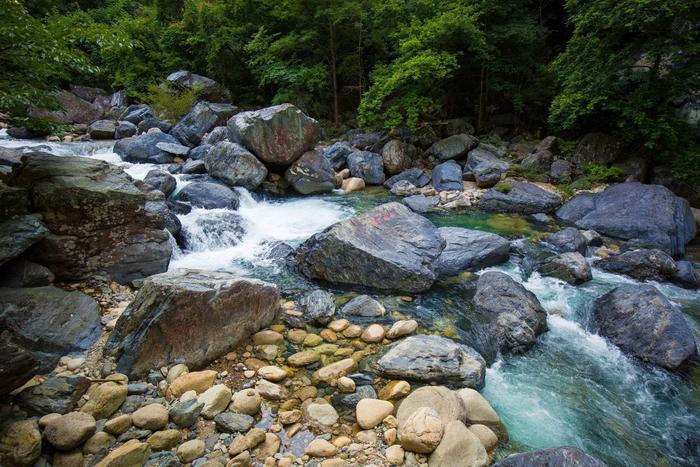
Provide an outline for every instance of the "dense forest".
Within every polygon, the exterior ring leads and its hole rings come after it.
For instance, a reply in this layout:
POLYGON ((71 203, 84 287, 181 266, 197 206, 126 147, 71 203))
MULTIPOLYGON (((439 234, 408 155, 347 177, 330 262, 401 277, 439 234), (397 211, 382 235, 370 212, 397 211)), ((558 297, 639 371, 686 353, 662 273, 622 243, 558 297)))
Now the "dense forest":
POLYGON ((467 116, 481 135, 502 126, 515 133, 540 137, 553 133, 572 140, 589 131, 601 131, 619 136, 629 149, 649 158, 672 158, 678 174, 695 178, 700 171, 697 126, 700 85, 700 0, 449 0, 437 2, 430 0, 117 0, 4 0, 0 15, 0 111, 21 119, 29 105, 52 106, 51 92, 72 83, 127 90, 131 97, 148 101, 160 100, 158 85, 169 71, 186 69, 206 75, 227 86, 236 105, 243 108, 290 101, 337 130, 349 127, 418 129, 424 122, 467 116))

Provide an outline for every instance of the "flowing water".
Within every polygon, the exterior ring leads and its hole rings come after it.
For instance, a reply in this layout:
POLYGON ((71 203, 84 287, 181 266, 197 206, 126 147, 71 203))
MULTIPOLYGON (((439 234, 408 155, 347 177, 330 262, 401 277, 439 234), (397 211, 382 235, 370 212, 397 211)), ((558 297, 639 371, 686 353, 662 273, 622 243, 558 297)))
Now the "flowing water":
MULTIPOLYGON (((512 276, 537 296, 547 311, 549 331, 540 337, 534 348, 524 355, 500 358, 488 368, 484 394, 503 419, 510 437, 509 442, 500 448, 499 454, 563 445, 574 445, 614 466, 700 466, 700 371, 696 366, 687 374, 675 375, 629 358, 592 331, 591 312, 594 299, 621 283, 635 283, 629 279, 595 270, 593 281, 576 287, 534 273, 526 277, 521 256, 515 253, 509 262, 496 268, 512 276)), ((188 248, 176 251, 170 266, 223 270, 259 277, 277 283, 286 291, 301 291, 313 286, 309 283, 266 258, 276 240, 295 246, 313 234, 334 223, 366 211, 392 198, 381 187, 347 195, 338 192, 320 196, 294 197, 261 197, 238 188, 241 201, 239 211, 193 209, 189 214, 180 216, 188 248), (231 222, 244 229, 228 228, 231 222)), ((432 290, 407 304, 395 297, 384 297, 384 302, 394 317, 413 316, 427 328, 470 343, 471 309, 475 275, 466 273, 458 278, 440 282, 432 290)), ((531 223, 524 217, 464 212, 429 216, 436 225, 466 227, 495 232, 514 240, 535 236, 545 228, 531 223)), ((18 147, 33 146, 58 155, 76 154, 103 160, 122 166, 133 178, 142 179, 155 165, 124 163, 111 149, 113 143, 49 143, 3 139, 0 146, 18 147)), ((700 293, 665 284, 655 284, 683 313, 700 341, 700 293)), ((524 251, 532 246, 527 240, 515 240, 514 251, 524 251)), ((187 182, 178 178, 178 190, 187 182)))

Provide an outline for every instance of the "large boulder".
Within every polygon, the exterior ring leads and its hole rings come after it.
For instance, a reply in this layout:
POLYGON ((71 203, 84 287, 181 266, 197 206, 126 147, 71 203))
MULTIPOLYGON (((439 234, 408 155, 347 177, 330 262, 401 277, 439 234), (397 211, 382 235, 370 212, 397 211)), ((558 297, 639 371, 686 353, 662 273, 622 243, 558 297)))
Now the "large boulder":
POLYGON ((432 182, 433 188, 437 191, 463 191, 464 187, 462 179, 462 169, 454 160, 447 160, 449 161, 436 165, 432 172, 432 182))
POLYGON ((505 273, 494 271, 482 273, 478 280, 474 303, 476 312, 485 319, 484 332, 489 338, 490 348, 488 352, 490 356, 499 351, 511 351, 515 353, 520 353, 526 351, 535 343, 537 336, 541 334, 547 330, 546 313, 535 295, 505 273))
POLYGON ((182 144, 191 147, 199 145, 202 141, 205 134, 215 127, 223 125, 227 122, 228 118, 232 116, 236 110, 235 106, 229 104, 225 104, 206 102, 199 102, 171 129, 170 134, 177 138, 182 144))
POLYGON ((102 161, 81 157, 58 157, 42 154, 32 154, 14 173, 10 183, 15 186, 31 189, 31 200, 33 208, 42 218, 50 233, 32 248, 31 256, 51 270, 59 280, 75 280, 100 274, 122 283, 167 270, 172 249, 162 216, 154 215, 152 210, 146 209, 151 196, 145 188, 140 188, 122 169, 102 161))
POLYGON ((387 203, 357 217, 338 223, 308 239, 299 249, 297 258, 300 271, 309 278, 326 280, 333 283, 364 286, 384 290, 397 290, 410 293, 424 291, 430 288, 436 278, 435 261, 446 244, 432 223, 399 203, 387 203))
POLYGON ((431 145, 425 153, 432 156, 442 161, 462 157, 478 145, 478 141, 475 137, 465 134, 457 134, 439 141, 431 145))
POLYGON ((282 104, 254 111, 242 112, 231 117, 228 122, 229 139, 244 146, 260 159, 265 162, 285 166, 289 165, 314 146, 321 136, 321 127, 317 121, 309 117, 292 104, 282 104))
POLYGON ((565 446, 561 447, 542 449, 524 453, 513 454, 493 464, 493 467, 528 467, 541 466, 553 467, 557 466, 566 467, 606 467, 605 463, 585 453, 578 448, 565 446))
POLYGON ((467 270, 476 270, 502 263, 507 261, 509 257, 510 245, 506 239, 495 234, 481 231, 455 227, 444 227, 437 229, 446 242, 446 245, 437 260, 437 271, 440 276, 451 276, 467 270))
POLYGON ((501 174, 506 173, 510 165, 501 159, 492 151, 490 146, 482 144, 469 151, 466 163, 463 170, 463 178, 466 180, 475 180, 475 172, 485 173, 488 170, 499 174, 499 179, 501 174), (477 166, 480 169, 477 171, 477 166))
POLYGON ((242 146, 236 143, 224 142, 219 142, 209 149, 204 159, 207 171, 210 175, 223 181, 230 186, 241 186, 247 189, 252 190, 256 189, 265 179, 268 173, 267 169, 255 156, 242 146))
POLYGON ((687 201, 676 196, 665 187, 657 185, 646 185, 636 182, 611 185, 602 192, 580 194, 572 198, 557 210, 556 215, 564 221, 585 229, 592 229, 602 234, 623 239, 639 239, 664 251, 672 256, 683 255, 685 251, 685 245, 697 234, 696 226, 691 209, 687 201))
POLYGON ((363 179, 368 185, 380 185, 384 183, 385 177, 382 158, 379 154, 367 151, 356 151, 347 156, 347 165, 350 171, 351 176, 363 179))
POLYGON ((61 356, 74 352, 82 352, 88 349, 101 333, 100 307, 94 299, 78 291, 68 292, 52 286, 17 289, 0 289, 0 327, 9 330, 14 336, 19 344, 32 351, 37 357, 43 371, 51 370, 61 356))
POLYGON ((24 252, 33 245, 42 240, 49 232, 45 225, 39 220, 37 216, 29 215, 17 216, 0 223, 0 266, 15 258, 24 252))
POLYGON ((79 97, 75 93, 63 90, 56 93, 55 97, 61 110, 49 111, 43 109, 31 108, 29 112, 30 117, 47 119, 58 123, 71 124, 75 123, 88 125, 97 120, 102 116, 102 110, 96 105, 79 97))
POLYGON ((560 196, 545 190, 531 183, 520 181, 514 184, 507 190, 502 191, 495 188, 489 189, 479 200, 477 204, 478 208, 486 211, 497 212, 510 212, 527 214, 542 213, 550 212, 558 207, 562 201, 560 196))
POLYGON ((422 194, 418 194, 403 198, 401 201, 413 211, 421 214, 432 212, 437 210, 440 201, 439 196, 426 196, 422 194))
POLYGON ((190 270, 176 270, 147 278, 135 298, 120 317, 105 347, 108 353, 115 356, 117 361, 117 370, 131 376, 143 376, 152 369, 166 366, 175 361, 185 363, 191 368, 201 367, 229 351, 251 335, 271 322, 277 310, 280 296, 276 286, 259 280, 234 276, 230 274, 190 270))
MULTIPOLYGON (((29 191, 26 189, 9 186, 0 180, 0 223, 14 216, 28 214, 29 210, 29 191)), ((8 174, 11 169, 11 166, 18 167, 21 165, 21 154, 10 152, 8 155, 15 161, 9 163, 8 174)), ((4 148, 0 148, 0 167, 3 167, 3 156, 4 148)))
POLYGON ((429 467, 449 467, 453 466, 468 467, 485 467, 490 464, 488 455, 485 448, 478 437, 471 431, 466 426, 462 421, 456 420, 450 422, 445 426, 443 436, 439 444, 429 458, 429 467))
POLYGON ((231 96, 228 90, 223 86, 211 78, 196 74, 186 70, 181 70, 171 73, 166 77, 166 81, 171 88, 176 91, 195 90, 199 97, 211 102, 218 102, 225 103, 231 101, 231 96))
POLYGON ((331 145, 323 149, 323 156, 328 159, 334 170, 338 171, 345 167, 347 158, 353 151, 352 147, 345 142, 336 142, 331 145))
POLYGON ((89 125, 88 129, 88 133, 91 139, 95 140, 104 139, 114 139, 117 125, 117 122, 113 120, 97 120, 89 125))
POLYGON ((413 164, 418 152, 417 148, 411 144, 403 142, 399 140, 391 140, 382 148, 382 158, 385 172, 390 175, 398 174, 402 171, 410 168, 413 164))
POLYGON ((157 169, 152 169, 147 174, 143 181, 147 185, 152 188, 161 191, 166 197, 173 193, 177 185, 176 179, 169 173, 163 170, 157 169))
POLYGON ((148 133, 118 140, 114 147, 114 152, 123 158, 124 161, 135 163, 146 163, 165 164, 173 162, 173 155, 157 147, 160 143, 175 144, 179 145, 179 141, 174 136, 160 132, 148 133))
POLYGON ((592 280, 592 274, 590 266, 583 255, 577 252, 567 252, 547 258, 539 265, 537 270, 543 275, 557 278, 574 285, 577 285, 592 280))
POLYGON ((622 350, 650 363, 672 370, 678 368, 696 357, 696 344, 693 333, 683 315, 653 285, 625 285, 616 288, 597 299, 594 308, 593 315, 599 328, 599 332, 622 350))
POLYGON ((558 252, 577 252, 583 255, 586 253, 588 242, 586 238, 578 229, 569 227, 552 234, 544 242, 558 252))
POLYGON ((22 408, 30 413, 42 416, 52 413, 64 414, 74 410, 78 407, 78 403, 81 398, 86 392, 90 386, 90 380, 86 377, 82 375, 64 374, 53 376, 38 384, 25 389, 17 396, 16 401, 22 408))
POLYGON ((214 181, 204 180, 190 183, 181 189, 175 196, 176 200, 188 202, 194 207, 198 207, 206 209, 237 209, 239 205, 239 195, 234 191, 225 185, 214 181))
POLYGON ((402 340, 388 347, 388 351, 377 361, 378 371, 387 378, 404 379, 426 383, 435 383, 458 388, 467 387, 479 389, 484 385, 485 369, 486 363, 479 353, 470 347, 456 342, 444 337, 433 335, 415 335, 402 340))
POLYGON ((7 394, 24 384, 40 371, 38 357, 34 353, 18 343, 9 330, 0 332, 0 396, 7 394))
POLYGON ((412 168, 405 170, 398 174, 391 177, 384 182, 384 186, 391 189, 396 184, 402 181, 407 181, 418 188, 426 186, 430 182, 430 178, 424 169, 416 168, 412 168))
POLYGON ((653 280, 662 282, 667 281, 674 281, 678 273, 678 268, 675 261, 666 253, 657 249, 636 249, 638 250, 627 251, 617 255, 612 255, 602 259, 596 263, 596 266, 606 271, 618 274, 622 274, 641 281, 653 280))
POLYGON ((153 109, 147 105, 143 104, 132 104, 126 108, 120 116, 120 120, 129 122, 133 124, 138 126, 140 122, 147 118, 151 118, 155 117, 155 113, 153 109))
POLYGON ((335 187, 335 172, 329 160, 318 151, 313 150, 305 153, 290 166, 285 173, 285 178, 298 193, 305 194, 319 193, 332 191, 335 187))

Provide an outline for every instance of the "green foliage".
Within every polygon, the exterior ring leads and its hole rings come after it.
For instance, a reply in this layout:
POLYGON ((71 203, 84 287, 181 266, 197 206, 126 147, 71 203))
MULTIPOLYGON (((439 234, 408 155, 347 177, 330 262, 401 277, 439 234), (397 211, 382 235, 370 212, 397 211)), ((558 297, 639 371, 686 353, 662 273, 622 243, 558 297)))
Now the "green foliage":
POLYGON ((172 91, 163 85, 152 84, 148 86, 145 92, 138 94, 138 98, 143 102, 149 104, 154 110, 159 119, 166 120, 174 123, 179 120, 190 111, 199 99, 201 90, 193 89, 186 90, 179 92, 172 91))
POLYGON ((592 183, 603 183, 613 181, 619 179, 623 174, 622 170, 616 167, 610 167, 600 164, 587 164, 584 169, 587 177, 592 183))
POLYGON ((498 184, 494 186, 494 190, 495 189, 500 192, 505 194, 509 192, 512 188, 512 185, 508 183, 504 182, 499 182, 498 184))
POLYGON ((508 170, 508 177, 514 177, 523 178, 529 181, 541 182, 548 180, 548 175, 545 171, 541 169, 524 167, 520 165, 511 165, 508 170))

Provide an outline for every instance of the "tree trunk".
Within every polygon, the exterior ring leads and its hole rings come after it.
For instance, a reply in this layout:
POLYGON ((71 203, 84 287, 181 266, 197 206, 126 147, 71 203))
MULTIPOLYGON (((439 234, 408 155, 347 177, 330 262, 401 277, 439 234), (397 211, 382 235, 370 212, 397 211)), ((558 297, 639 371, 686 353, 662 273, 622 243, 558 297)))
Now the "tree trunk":
POLYGON ((330 55, 331 73, 333 93, 333 109, 334 125, 336 128, 340 126, 338 88, 337 77, 337 61, 335 43, 335 29, 332 20, 329 19, 329 41, 330 55))
POLYGON ((485 99, 485 88, 486 70, 485 65, 481 65, 480 80, 479 92, 478 107, 478 113, 476 133, 480 134, 482 128, 484 115, 485 99))

